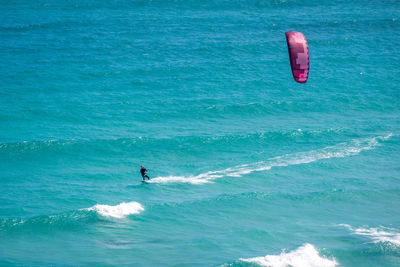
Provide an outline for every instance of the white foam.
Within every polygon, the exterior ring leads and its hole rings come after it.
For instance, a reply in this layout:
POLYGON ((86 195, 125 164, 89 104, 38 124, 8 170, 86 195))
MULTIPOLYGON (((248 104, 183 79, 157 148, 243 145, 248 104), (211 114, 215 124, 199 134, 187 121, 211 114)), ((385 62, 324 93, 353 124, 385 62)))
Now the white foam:
POLYGON ((94 206, 87 209, 87 210, 91 211, 95 211, 99 213, 101 215, 106 217, 123 218, 129 215, 133 214, 137 214, 141 213, 144 209, 142 205, 140 203, 136 202, 132 201, 134 202, 123 202, 115 206, 105 205, 98 204, 94 206))
POLYGON ((305 152, 301 152, 293 154, 288 154, 272 158, 268 160, 255 163, 240 165, 222 170, 203 173, 196 176, 176 176, 156 177, 149 181, 152 183, 180 183, 201 184, 210 182, 215 179, 223 177, 240 177, 243 175, 258 171, 264 171, 269 170, 273 167, 281 167, 301 164, 305 164, 325 159, 346 157, 359 154, 361 151, 373 149, 379 145, 379 141, 383 141, 389 139, 393 134, 387 134, 389 135, 356 140, 356 139, 346 143, 342 143, 324 148, 305 152))
POLYGON ((399 246, 400 246, 400 234, 398 230, 381 226, 376 228, 354 228, 349 225, 345 224, 341 224, 338 226, 342 226, 348 229, 354 233, 354 234, 364 236, 372 240, 372 242, 376 243, 383 242, 388 242, 394 245, 399 246))
POLYGON ((312 245, 307 243, 302 246, 291 252, 287 253, 283 251, 280 255, 267 255, 263 257, 259 257, 244 259, 240 259, 241 261, 255 263, 261 266, 282 267, 288 266, 297 267, 330 267, 338 265, 337 261, 334 259, 329 259, 325 257, 319 255, 318 250, 312 245))
POLYGON ((199 184, 206 183, 209 182, 205 179, 197 179, 197 177, 193 177, 191 176, 187 177, 183 176, 167 176, 165 177, 157 177, 150 180, 148 180, 145 182, 152 183, 182 183, 199 184))

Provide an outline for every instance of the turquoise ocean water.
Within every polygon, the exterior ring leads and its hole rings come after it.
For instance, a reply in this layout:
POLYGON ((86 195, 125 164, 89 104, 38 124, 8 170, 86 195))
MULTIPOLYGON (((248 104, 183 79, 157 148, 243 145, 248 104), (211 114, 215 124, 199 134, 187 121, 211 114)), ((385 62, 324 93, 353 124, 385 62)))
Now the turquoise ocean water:
POLYGON ((400 266, 400 55, 400 5, 398 1, 268 1, 188 0, 44 1, 19 1, 1 1, 0 11, 0 266, 336 266, 400 266), (307 84, 297 84, 292 78, 284 33, 291 30, 301 31, 307 39, 310 50, 310 75, 307 84), (139 172, 141 163, 150 170, 151 184, 142 184, 139 172))

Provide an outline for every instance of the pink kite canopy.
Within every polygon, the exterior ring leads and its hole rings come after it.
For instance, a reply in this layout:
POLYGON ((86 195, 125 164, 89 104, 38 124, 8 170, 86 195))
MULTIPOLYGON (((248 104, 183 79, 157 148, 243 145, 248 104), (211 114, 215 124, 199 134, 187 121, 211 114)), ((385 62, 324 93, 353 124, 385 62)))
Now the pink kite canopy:
POLYGON ((309 52, 307 42, 303 34, 299 32, 289 31, 291 32, 286 32, 286 38, 289 51, 289 54, 292 71, 293 76, 295 80, 299 83, 304 83, 307 81, 309 70, 309 52))

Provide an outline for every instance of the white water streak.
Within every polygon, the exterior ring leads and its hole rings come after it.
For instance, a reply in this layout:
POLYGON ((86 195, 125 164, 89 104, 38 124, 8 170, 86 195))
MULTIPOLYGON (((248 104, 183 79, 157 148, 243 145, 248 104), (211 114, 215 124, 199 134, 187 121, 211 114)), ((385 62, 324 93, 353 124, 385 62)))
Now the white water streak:
POLYGON ((175 176, 157 177, 149 181, 151 183, 181 183, 200 184, 207 183, 215 179, 225 177, 240 177, 247 174, 258 171, 264 171, 269 170, 273 167, 282 167, 286 166, 310 163, 324 159, 335 158, 341 158, 356 155, 365 150, 369 150, 373 149, 379 145, 379 141, 384 141, 390 138, 392 135, 391 133, 387 135, 357 140, 353 140, 349 142, 339 144, 316 150, 306 152, 302 152, 275 157, 265 161, 249 164, 240 165, 217 171, 211 171, 194 176, 175 176))

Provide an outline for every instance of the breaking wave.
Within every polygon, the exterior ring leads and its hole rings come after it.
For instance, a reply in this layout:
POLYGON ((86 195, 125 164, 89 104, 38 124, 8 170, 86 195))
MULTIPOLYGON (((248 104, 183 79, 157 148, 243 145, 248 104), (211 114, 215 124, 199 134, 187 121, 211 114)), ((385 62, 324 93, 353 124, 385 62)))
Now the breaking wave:
POLYGON ((105 217, 122 218, 123 218, 129 215, 141 213, 144 209, 142 205, 139 203, 134 201, 132 202, 127 202, 129 203, 123 202, 114 206, 97 204, 87 209, 89 211, 95 211, 101 215, 105 217))
POLYGON ((342 226, 353 232, 353 234, 354 234, 366 237, 372 240, 373 243, 383 243, 387 242, 397 246, 400 246, 400 234, 398 230, 381 226, 376 228, 354 228, 347 224, 339 224, 339 226, 342 226))
POLYGON ((390 138, 392 135, 391 133, 385 136, 381 136, 370 138, 366 138, 338 144, 333 146, 329 146, 321 149, 306 152, 302 152, 275 157, 268 160, 250 164, 245 164, 236 166, 222 170, 216 171, 211 171, 194 176, 174 176, 156 177, 149 181, 151 183, 181 183, 200 184, 207 183, 215 179, 225 177, 239 177, 253 172, 270 170, 273 167, 282 167, 286 166, 310 163, 324 159, 335 158, 341 158, 359 154, 361 151, 373 149, 379 145, 380 141, 384 141, 390 138))
POLYGON ((138 214, 142 212, 144 208, 139 202, 129 202, 127 203, 123 202, 115 206, 103 205, 98 204, 91 207, 53 215, 44 215, 23 219, 13 218, 0 218, 0 232, 15 229, 19 229, 20 227, 37 229, 59 228, 65 229, 97 221, 102 218, 98 216, 109 218, 118 218, 116 219, 124 218, 129 215, 138 214))
POLYGON ((282 267, 288 266, 297 267, 326 267, 337 266, 338 264, 336 260, 327 258, 323 256, 320 256, 318 250, 312 245, 307 243, 302 246, 288 253, 284 252, 278 255, 267 255, 263 257, 257 257, 245 259, 239 259, 242 261, 257 264, 261 266, 282 267))

